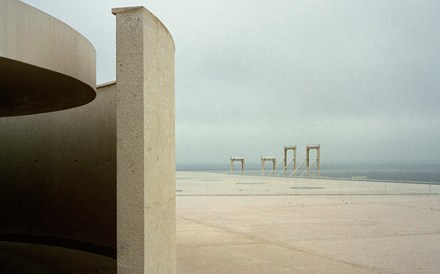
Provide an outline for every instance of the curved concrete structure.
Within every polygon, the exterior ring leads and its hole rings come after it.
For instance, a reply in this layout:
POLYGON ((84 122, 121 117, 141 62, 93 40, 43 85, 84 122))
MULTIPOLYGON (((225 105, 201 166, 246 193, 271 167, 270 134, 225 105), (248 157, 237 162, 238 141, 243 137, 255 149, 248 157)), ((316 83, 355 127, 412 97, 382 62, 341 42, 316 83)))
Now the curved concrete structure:
POLYGON ((175 208, 174 43, 170 34, 155 16, 142 7, 115 9, 117 25, 117 82, 101 85, 95 94, 95 52, 89 42, 65 24, 19 1, 0 0, 0 151, 0 255, 7 263, 0 262, 0 272, 33 273, 168 273, 176 273, 175 232, 175 208))
POLYGON ((0 6, 0 117, 32 114, 60 110, 82 105, 90 102, 95 98, 96 78, 96 53, 90 42, 69 26, 55 18, 19 1, 13 0, 1 0, 0 6))
MULTIPOLYGON (((98 88, 96 100, 84 106, 57 112, 34 115, 0 118, 0 139, 0 258, 3 251, 10 254, 12 249, 5 246, 5 242, 27 243, 16 247, 17 254, 29 253, 28 258, 39 258, 29 250, 24 252, 20 247, 29 249, 29 244, 36 245, 31 249, 42 253, 61 248, 71 249, 68 253, 84 260, 87 256, 82 254, 107 257, 104 269, 116 270, 116 92, 114 83, 98 88), (58 248, 50 249, 43 246, 52 246, 58 248)), ((48 259, 46 267, 56 267, 48 259)), ((89 259, 85 261, 96 262, 89 259)))

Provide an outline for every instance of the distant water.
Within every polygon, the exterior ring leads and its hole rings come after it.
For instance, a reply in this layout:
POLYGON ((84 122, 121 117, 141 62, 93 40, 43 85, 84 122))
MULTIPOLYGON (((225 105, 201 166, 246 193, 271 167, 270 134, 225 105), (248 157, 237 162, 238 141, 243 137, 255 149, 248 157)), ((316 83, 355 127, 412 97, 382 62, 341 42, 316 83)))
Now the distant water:
MULTIPOLYGON (((352 179, 365 180, 363 179, 374 180, 380 180, 406 182, 427 182, 440 184, 440 162, 405 162, 403 163, 325 163, 321 164, 321 177, 352 179)), ((225 173, 229 173, 229 162, 225 165, 177 165, 177 170, 186 171, 199 171, 225 173)), ((257 164, 248 164, 245 169, 245 175, 261 175, 261 166, 257 164)), ((271 171, 271 166, 268 162, 266 165, 265 175, 270 175, 271 171)), ((241 174, 240 165, 236 162, 234 174, 241 174)), ((316 166, 314 166, 310 173, 310 177, 317 177, 316 166)), ((305 168, 297 170, 297 175, 303 174, 305 168)), ((279 168, 276 173, 280 173, 281 169, 279 168)), ((287 174, 292 172, 291 167, 287 174)))

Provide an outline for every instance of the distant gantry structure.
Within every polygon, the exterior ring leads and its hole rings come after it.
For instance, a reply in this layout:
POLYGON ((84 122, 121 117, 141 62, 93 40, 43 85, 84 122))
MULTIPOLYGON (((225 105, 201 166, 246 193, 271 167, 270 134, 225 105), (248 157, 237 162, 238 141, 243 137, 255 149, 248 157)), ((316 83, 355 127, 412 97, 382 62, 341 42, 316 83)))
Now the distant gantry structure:
POLYGON ((293 172, 295 176, 296 174, 296 154, 297 156, 296 152, 297 146, 295 145, 291 146, 284 146, 284 165, 283 172, 284 170, 284 175, 286 175, 286 171, 288 166, 290 165, 290 162, 287 161, 287 156, 288 150, 292 150, 293 152, 293 158, 291 162, 293 162, 293 172))
POLYGON ((273 166, 272 170, 273 174, 275 173, 276 165, 276 157, 268 157, 262 156, 261 159, 262 175, 264 175, 264 170, 265 162, 268 161, 272 161, 273 166))
POLYGON ((234 168, 234 162, 237 161, 241 162, 241 166, 242 174, 244 174, 245 158, 241 157, 230 157, 230 173, 232 173, 234 168))
MULTIPOLYGON (((305 164, 305 170, 298 176, 300 177, 304 175, 310 176, 310 170, 312 166, 316 163, 317 171, 317 176, 320 177, 320 144, 316 144, 312 145, 306 145, 306 159, 302 161, 298 166, 297 163, 297 145, 284 145, 284 158, 282 162, 276 163, 276 157, 261 156, 261 173, 264 177, 265 173, 265 161, 272 161, 272 171, 268 175, 278 175, 284 174, 284 176, 287 176, 287 170, 289 166, 293 163, 292 171, 289 176, 296 176, 299 168, 305 164), (310 150, 316 150, 316 159, 310 164, 310 150), (293 153, 293 157, 292 160, 288 161, 288 152, 290 149, 293 153), (282 169, 276 174, 276 170, 283 165, 282 169)), ((244 172, 244 157, 230 157, 230 172, 233 173, 234 163, 236 161, 241 161, 242 165, 242 175, 244 172)))
POLYGON ((320 145, 318 144, 316 145, 307 145, 306 148, 306 166, 307 176, 309 176, 310 169, 313 164, 315 163, 317 164, 317 168, 318 176, 320 176, 320 145), (313 150, 311 149, 315 149, 317 153, 316 154, 316 158, 314 162, 310 165, 310 150, 313 150))

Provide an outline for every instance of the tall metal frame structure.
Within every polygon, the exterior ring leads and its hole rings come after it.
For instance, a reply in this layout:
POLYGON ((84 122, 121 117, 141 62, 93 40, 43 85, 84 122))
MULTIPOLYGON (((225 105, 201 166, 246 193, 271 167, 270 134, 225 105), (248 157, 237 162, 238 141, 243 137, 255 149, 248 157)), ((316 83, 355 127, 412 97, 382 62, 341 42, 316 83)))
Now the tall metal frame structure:
POLYGON ((268 157, 262 156, 261 158, 262 174, 263 176, 264 174, 264 170, 265 162, 268 161, 272 161, 273 166, 272 170, 273 174, 275 174, 276 164, 276 157, 268 157))
POLYGON ((284 175, 286 175, 287 167, 290 163, 291 162, 288 162, 287 154, 289 150, 292 150, 293 152, 293 160, 292 158, 293 164, 293 171, 295 176, 296 174, 297 153, 296 152, 297 146, 295 145, 291 146, 284 146, 284 175))
POLYGON ((232 173, 234 169, 234 162, 238 161, 242 163, 241 164, 242 175, 244 174, 245 160, 245 158, 241 157, 230 157, 230 173, 232 173))
POLYGON ((320 176, 320 145, 318 144, 316 145, 307 145, 306 148, 306 166, 307 176, 309 176, 310 168, 311 167, 310 162, 310 150, 314 149, 315 150, 317 151, 316 158, 312 165, 316 162, 317 164, 317 168, 318 176, 320 176))

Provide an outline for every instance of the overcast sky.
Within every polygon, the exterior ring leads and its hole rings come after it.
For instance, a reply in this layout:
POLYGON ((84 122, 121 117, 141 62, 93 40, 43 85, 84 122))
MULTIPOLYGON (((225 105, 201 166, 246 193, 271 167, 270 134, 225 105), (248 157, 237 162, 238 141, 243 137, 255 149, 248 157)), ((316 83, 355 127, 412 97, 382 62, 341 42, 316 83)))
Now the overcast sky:
POLYGON ((28 3, 54 16, 72 26, 91 41, 97 52, 97 82, 101 83, 115 80, 115 19, 111 12, 112 7, 142 5, 154 13, 170 30, 176 45, 176 135, 178 164, 207 162, 228 165, 229 155, 245 157, 248 162, 258 162, 261 155, 276 156, 281 159, 284 145, 299 145, 298 159, 305 159, 305 144, 321 143, 321 156, 323 164, 338 161, 440 161, 440 1, 387 0, 281 1, 216 0, 154 1, 24 0, 28 3))

